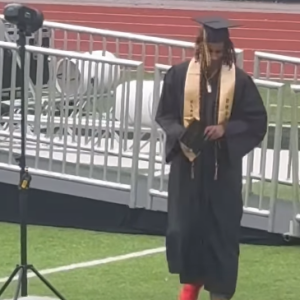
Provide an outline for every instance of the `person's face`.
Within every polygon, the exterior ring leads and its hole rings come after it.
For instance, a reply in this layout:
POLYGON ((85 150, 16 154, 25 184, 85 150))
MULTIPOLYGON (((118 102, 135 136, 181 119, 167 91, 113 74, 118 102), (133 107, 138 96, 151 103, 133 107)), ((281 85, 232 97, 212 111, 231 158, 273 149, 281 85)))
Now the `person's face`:
POLYGON ((221 65, 224 51, 224 43, 208 43, 208 51, 210 52, 211 62, 211 68, 215 68, 220 66, 221 65))

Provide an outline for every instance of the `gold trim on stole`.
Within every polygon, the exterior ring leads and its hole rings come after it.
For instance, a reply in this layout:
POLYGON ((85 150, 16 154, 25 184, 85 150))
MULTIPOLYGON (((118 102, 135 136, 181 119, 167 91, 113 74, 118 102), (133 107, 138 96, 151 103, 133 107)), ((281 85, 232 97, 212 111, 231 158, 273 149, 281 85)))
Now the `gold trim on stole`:
POLYGON ((186 76, 185 84, 184 97, 184 102, 183 123, 184 127, 188 127, 190 123, 194 120, 200 120, 200 66, 199 62, 194 59, 192 59, 189 64, 186 76))
POLYGON ((223 65, 221 71, 220 86, 220 90, 218 102, 218 117, 217 124, 222 124, 226 123, 229 119, 231 115, 234 97, 236 78, 236 69, 234 65, 230 68, 229 66, 223 65))
MULTIPOLYGON (((184 99, 183 120, 183 124, 186 129, 193 120, 200 120, 201 107, 200 102, 200 66, 199 62, 194 59, 192 59, 189 64, 185 84, 184 99)), ((229 66, 223 65, 221 69, 220 76, 220 89, 218 103, 218 117, 217 124, 223 124, 227 122, 231 114, 234 97, 236 73, 236 69, 234 64, 231 68, 229 66)), ((182 149, 185 155, 191 162, 196 159, 196 155, 188 149, 182 145, 182 149)))

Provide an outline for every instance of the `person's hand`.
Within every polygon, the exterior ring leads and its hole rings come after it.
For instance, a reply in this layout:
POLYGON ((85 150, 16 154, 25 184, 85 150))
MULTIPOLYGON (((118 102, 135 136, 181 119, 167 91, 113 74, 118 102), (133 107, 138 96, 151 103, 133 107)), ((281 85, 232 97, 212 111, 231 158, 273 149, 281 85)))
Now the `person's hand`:
POLYGON ((225 129, 224 125, 212 125, 214 126, 209 126, 205 128, 204 134, 206 138, 206 139, 211 140, 217 140, 223 137, 225 133, 225 129))

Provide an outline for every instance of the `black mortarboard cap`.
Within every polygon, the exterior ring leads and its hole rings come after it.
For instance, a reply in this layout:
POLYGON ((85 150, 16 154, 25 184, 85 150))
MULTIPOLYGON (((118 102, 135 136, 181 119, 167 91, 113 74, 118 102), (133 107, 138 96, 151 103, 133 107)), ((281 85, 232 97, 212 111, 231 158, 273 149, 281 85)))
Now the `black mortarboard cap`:
POLYGON ((223 42, 227 39, 229 38, 229 28, 238 27, 240 26, 224 18, 220 17, 196 17, 198 18, 194 18, 194 21, 203 26, 204 29, 206 34, 206 42, 211 43, 219 43, 223 42))

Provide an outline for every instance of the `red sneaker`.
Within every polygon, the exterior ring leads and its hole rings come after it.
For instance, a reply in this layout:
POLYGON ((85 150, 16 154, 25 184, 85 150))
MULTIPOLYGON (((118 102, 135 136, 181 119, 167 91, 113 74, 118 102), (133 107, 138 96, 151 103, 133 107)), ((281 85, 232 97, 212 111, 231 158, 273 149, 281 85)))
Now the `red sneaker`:
POLYGON ((199 293, 202 286, 202 285, 198 284, 200 285, 185 284, 182 289, 180 293, 179 300, 197 300, 198 298, 199 293))

